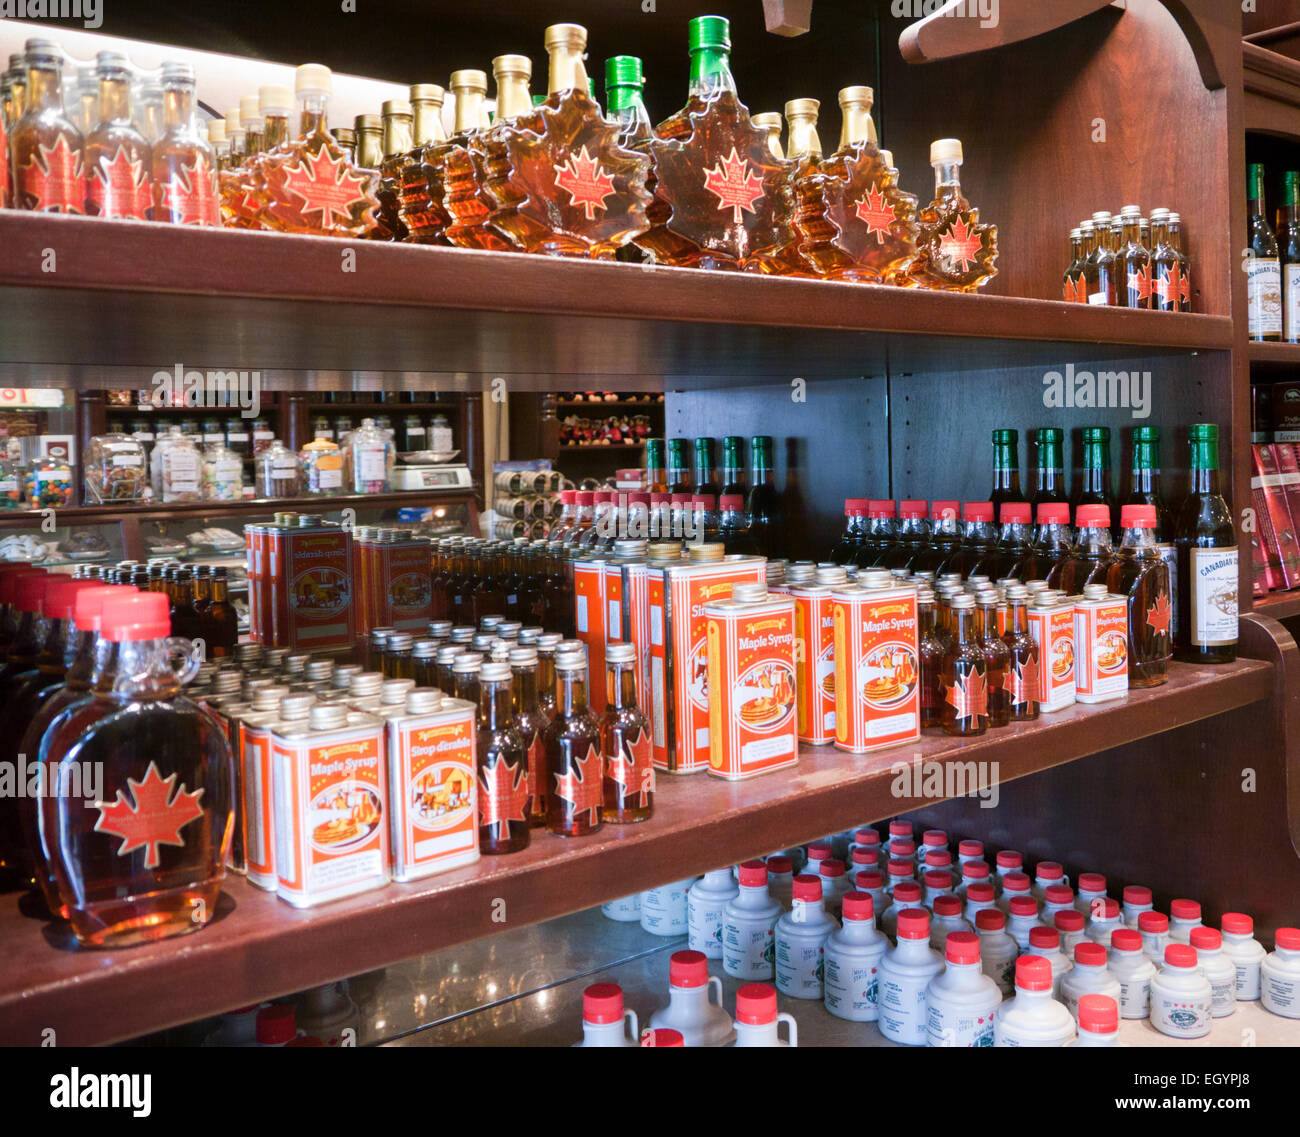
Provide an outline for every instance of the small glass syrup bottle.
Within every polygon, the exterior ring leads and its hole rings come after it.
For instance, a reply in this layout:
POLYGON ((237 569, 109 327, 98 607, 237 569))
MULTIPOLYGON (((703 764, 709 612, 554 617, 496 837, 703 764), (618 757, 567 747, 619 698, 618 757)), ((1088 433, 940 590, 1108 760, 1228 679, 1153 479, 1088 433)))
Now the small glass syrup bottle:
POLYGON ((1003 639, 1009 651, 1005 684, 1009 713, 1008 722, 1033 721, 1039 717, 1038 681, 1039 647, 1029 631, 1028 616, 1029 590, 1021 586, 1009 586, 1006 591, 1006 599, 1011 611, 1003 639))
POLYGON ((444 230, 448 217, 442 205, 441 167, 436 164, 426 165, 424 156, 447 142, 441 119, 445 90, 436 84, 416 84, 409 89, 413 115, 413 147, 403 158, 398 179, 398 196, 400 217, 408 232, 407 240, 412 243, 447 245, 444 230))
POLYGON ((608 643, 606 647, 607 680, 606 687, 606 707, 600 719, 601 742, 604 761, 604 787, 603 820, 610 823, 632 823, 649 819, 653 812, 654 780, 649 722, 636 701, 636 646, 629 643, 608 643))
POLYGON ((960 170, 963 160, 962 143, 957 139, 939 139, 931 144, 930 162, 935 172, 936 191, 933 201, 918 211, 917 257, 910 271, 911 278, 921 287, 970 292, 979 288, 996 274, 995 263, 998 251, 996 225, 979 223, 978 209, 972 207, 961 191, 960 170))
POLYGON ((921 728, 939 728, 942 724, 942 706, 944 695, 941 678, 942 662, 946 644, 938 631, 935 593, 928 588, 919 590, 917 598, 918 628, 918 651, 920 666, 921 692, 921 728))
MULTIPOLYGON (((817 171, 822 161, 822 147, 817 131, 819 101, 811 98, 801 98, 788 101, 784 109, 789 139, 788 158, 796 164, 791 176, 792 186, 817 171)), ((819 268, 805 255, 808 239, 795 227, 791 241, 772 255, 772 270, 782 275, 814 278, 820 276, 819 268)))
POLYGON ((1082 278, 1082 258, 1083 232, 1081 228, 1073 228, 1069 234, 1070 260, 1063 276, 1063 299, 1068 302, 1086 302, 1086 287, 1080 294, 1079 283, 1082 278))
POLYGON ((161 82, 163 92, 164 130, 152 147, 152 177, 155 197, 153 219, 174 224, 213 227, 221 226, 220 200, 214 154, 210 145, 197 129, 195 123, 195 83, 193 67, 188 63, 163 62, 161 82))
POLYGON ((947 734, 964 737, 982 735, 988 726, 987 685, 987 666, 982 645, 978 637, 975 620, 975 597, 965 593, 954 595, 950 601, 953 641, 944 654, 940 676, 944 694, 942 726, 947 734))
POLYGON ((126 56, 120 52, 102 51, 97 54, 99 93, 97 123, 86 139, 84 150, 86 173, 86 214, 114 219, 148 220, 152 215, 153 197, 150 145, 133 125, 130 99, 131 73, 126 56))
MULTIPOLYGON (((374 239, 392 241, 405 241, 409 233, 400 218, 398 196, 401 166, 413 145, 413 110, 408 100, 387 100, 382 105, 382 157, 379 163, 380 179, 376 194, 380 203, 376 227, 370 236, 374 239)), ((367 166, 358 153, 358 165, 367 166)))
POLYGON ((478 672, 477 764, 479 777, 479 846, 482 854, 506 854, 520 851, 528 846, 530 839, 530 805, 531 793, 526 744, 517 726, 512 707, 512 672, 508 663, 484 662, 478 672))
POLYGON ((65 113, 62 86, 62 54, 57 45, 49 40, 33 38, 26 41, 24 59, 26 69, 25 108, 13 128, 8 142, 14 181, 13 203, 16 208, 35 211, 82 214, 86 196, 83 173, 83 135, 65 113))
POLYGON ((1112 215, 1107 211, 1097 211, 1092 216, 1092 237, 1084 264, 1084 281, 1087 293, 1086 302, 1092 305, 1116 306, 1119 302, 1121 269, 1116 248, 1112 246, 1112 215))
POLYGON ((986 667, 986 696, 988 725, 992 727, 1004 727, 1010 722, 1010 706, 1011 694, 1007 681, 1010 664, 1010 651, 1007 645, 998 635, 997 619, 1000 602, 996 590, 986 589, 975 593, 976 617, 975 632, 984 654, 986 667))
POLYGON ((1191 291, 1190 259, 1183 247, 1181 232, 1181 217, 1176 211, 1168 214, 1168 242, 1177 257, 1179 269, 1177 311, 1190 313, 1191 307, 1190 295, 1191 291))
POLYGON ((539 652, 533 647, 514 647, 509 650, 509 664, 514 677, 513 690, 514 724, 522 736, 526 751, 531 800, 528 820, 531 828, 544 826, 546 819, 548 781, 543 734, 550 721, 540 704, 538 690, 539 652))
POLYGON ((378 175, 355 166, 328 131, 327 106, 332 89, 331 69, 318 64, 304 64, 295 71, 295 91, 299 101, 299 136, 280 151, 268 154, 262 167, 264 176, 259 192, 264 204, 262 219, 266 227, 277 231, 349 238, 363 237, 374 224, 379 203, 374 193, 378 175))
POLYGON ((587 705, 587 664, 584 650, 556 652, 554 663, 556 675, 556 714, 544 733, 549 779, 547 831, 558 836, 580 836, 594 832, 601 827, 604 795, 604 764, 601 757, 601 728, 596 718, 587 705))
MULTIPOLYGON (((1151 264, 1153 276, 1152 293, 1152 307, 1160 311, 1174 312, 1180 310, 1180 300, 1182 293, 1181 273, 1182 265, 1180 256, 1172 241, 1171 228, 1171 215, 1168 210, 1162 208, 1151 210, 1151 264)), ((1277 255, 1275 245, 1270 252, 1275 260, 1277 255)))
POLYGON ((1130 308, 1150 309, 1152 305, 1152 268, 1150 252, 1141 244, 1141 211, 1137 205, 1128 205, 1121 210, 1122 240, 1119 256, 1122 285, 1118 291, 1124 305, 1130 308))

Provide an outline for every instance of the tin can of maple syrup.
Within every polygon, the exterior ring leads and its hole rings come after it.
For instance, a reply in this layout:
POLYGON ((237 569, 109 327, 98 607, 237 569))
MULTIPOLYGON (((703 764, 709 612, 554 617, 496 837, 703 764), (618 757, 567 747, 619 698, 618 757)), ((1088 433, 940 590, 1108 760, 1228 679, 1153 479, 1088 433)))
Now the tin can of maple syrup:
POLYGON ((722 544, 692 545, 688 562, 661 563, 652 560, 648 566, 648 600, 650 635, 650 708, 653 730, 653 759, 656 769, 682 774, 702 772, 710 768, 710 729, 705 604, 728 599, 737 583, 765 583, 765 560, 755 556, 726 556, 722 544))
MULTIPOLYGON (((586 646, 590 674, 603 677, 605 670, 604 646, 609 636, 609 617, 607 595, 606 563, 609 558, 599 553, 584 553, 572 561, 575 628, 575 636, 586 646)), ((594 713, 601 714, 605 705, 605 693, 603 684, 592 684, 589 694, 589 706, 594 713)))
POLYGON ((607 612, 607 641, 631 643, 636 649, 635 677, 637 704, 644 709, 648 704, 648 663, 649 657, 647 569, 647 542, 639 539, 620 539, 615 542, 614 556, 605 562, 605 601, 607 612))
POLYGON ((1058 590, 1042 589, 1036 591, 1027 609, 1029 631, 1039 648, 1038 696, 1040 712, 1051 712, 1073 705, 1076 699, 1076 669, 1073 601, 1058 590))
POLYGON ((832 590, 834 633, 836 747, 851 752, 867 752, 920 738, 920 670, 918 652, 917 589, 913 583, 897 581, 887 570, 866 570, 858 574, 857 583, 832 590))
POLYGON ((795 604, 788 596, 770 595, 763 583, 736 583, 729 598, 704 604, 709 695, 710 774, 736 781, 792 766, 799 760, 796 723, 795 604))
POLYGON ((276 834, 277 895, 295 907, 307 907, 382 886, 390 880, 388 801, 383 721, 375 716, 348 711, 340 702, 312 706, 307 723, 279 724, 272 731, 273 796, 276 834))
POLYGON ((244 846, 247 878, 251 884, 268 891, 275 891, 278 883, 275 867, 275 827, 271 741, 273 729, 278 725, 304 725, 316 700, 314 695, 305 692, 289 694, 278 699, 275 709, 255 710, 243 718, 242 750, 240 757, 242 789, 244 846))
POLYGON ((835 741, 836 706, 834 624, 832 592, 848 583, 843 567, 796 568, 792 566, 787 591, 794 601, 795 623, 795 662, 797 677, 797 728, 799 741, 815 745, 825 745, 835 741))
POLYGON ((1105 584, 1086 584, 1082 596, 1073 599, 1076 682, 1076 700, 1083 703, 1096 703, 1124 697, 1128 690, 1128 607, 1126 598, 1108 593, 1105 584))
POLYGON ((320 515, 298 515, 296 527, 271 527, 268 537, 269 548, 268 571, 273 591, 274 645, 319 651, 354 647, 354 596, 351 577, 352 561, 351 534, 340 526, 324 522, 320 515))
POLYGON ((433 616, 429 542, 406 530, 383 530, 374 552, 376 576, 374 584, 378 606, 379 623, 402 631, 423 632, 433 616))
POLYGON ((389 812, 393 879, 407 882, 479 860, 476 755, 476 707, 468 701, 445 697, 434 689, 416 688, 409 691, 403 705, 382 712, 390 805, 389 812))

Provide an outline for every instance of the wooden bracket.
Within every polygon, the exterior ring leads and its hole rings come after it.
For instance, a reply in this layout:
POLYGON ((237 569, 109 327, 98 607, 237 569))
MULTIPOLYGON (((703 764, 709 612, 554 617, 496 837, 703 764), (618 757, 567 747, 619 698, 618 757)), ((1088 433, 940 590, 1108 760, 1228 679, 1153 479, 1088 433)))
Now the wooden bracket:
POLYGON ((766 27, 769 33, 790 37, 806 34, 811 29, 811 15, 813 0, 763 0, 763 5, 766 27))

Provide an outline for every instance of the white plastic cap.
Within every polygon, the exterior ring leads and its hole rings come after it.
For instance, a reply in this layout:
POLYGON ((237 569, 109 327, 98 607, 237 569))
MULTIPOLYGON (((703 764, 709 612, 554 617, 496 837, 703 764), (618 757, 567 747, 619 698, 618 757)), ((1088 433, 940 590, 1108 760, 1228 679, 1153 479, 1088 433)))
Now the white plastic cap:
POLYGON ((934 140, 931 145, 930 156, 930 163, 942 162, 950 164, 963 162, 963 152, 961 140, 953 138, 934 140))
POLYGON ((294 105, 294 95, 288 88, 282 86, 264 85, 259 88, 258 102, 261 114, 265 115, 274 111, 290 112, 294 105))
POLYGON ((227 141, 227 136, 226 132, 227 126, 225 119, 218 119, 208 122, 207 126, 208 138, 210 143, 218 143, 227 141))
POLYGON ((310 92, 315 93, 328 94, 332 93, 332 72, 327 66, 319 64, 305 64, 298 67, 295 72, 295 81, 294 88, 297 93, 301 94, 310 92))
POLYGON ((262 118, 259 97, 254 95, 241 96, 239 107, 239 121, 243 124, 255 123, 260 124, 262 118))

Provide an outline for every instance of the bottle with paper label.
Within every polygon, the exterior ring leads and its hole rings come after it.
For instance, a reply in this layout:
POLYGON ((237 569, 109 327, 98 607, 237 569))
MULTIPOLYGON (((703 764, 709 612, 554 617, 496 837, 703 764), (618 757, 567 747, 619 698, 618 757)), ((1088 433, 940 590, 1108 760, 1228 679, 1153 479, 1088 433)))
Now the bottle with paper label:
POLYGON ((944 947, 946 968, 931 980, 926 989, 927 1025, 927 1045, 933 1047, 991 1047, 993 1043, 995 1013, 1002 1000, 1002 994, 997 985, 981 968, 980 937, 973 931, 957 931, 947 934, 944 947))
POLYGON ((823 953, 826 938, 839 927, 838 922, 826 914, 823 904, 822 884, 819 878, 804 874, 794 879, 792 911, 780 917, 775 930, 775 975, 778 990, 792 998, 823 999, 823 953))
POLYGON ((1039 955, 1027 954, 1017 959, 1015 974, 1015 996, 998 1008, 995 1021, 994 1045, 998 1047, 1047 1046, 1065 1046, 1073 1040, 1076 1032, 1074 1020, 1067 1009, 1052 996, 1052 967, 1048 960, 1039 955))
POLYGON ((930 914, 923 908, 905 910, 899 914, 897 946, 883 957, 880 968, 880 1031, 887 1039, 907 1045, 925 1045, 928 1037, 928 1012, 926 993, 930 980, 944 967, 941 957, 929 947, 930 914))
POLYGON ((1264 947, 1254 937, 1254 922, 1252 917, 1243 913, 1230 912, 1223 914, 1220 922, 1224 955, 1233 962, 1236 970, 1236 997, 1238 1001, 1252 1001, 1260 998, 1260 983, 1261 965, 1266 955, 1264 947))
POLYGON ((736 1047, 756 1047, 797 1046, 797 1023, 789 1013, 778 1013, 777 991, 768 983, 748 983, 738 989, 736 999, 736 1047), (787 1023, 789 1038, 785 1041, 778 1036, 781 1022, 787 1023))
POLYGON ((721 959, 723 955, 723 926, 728 902, 738 895, 739 890, 730 870, 725 868, 709 871, 692 885, 687 895, 688 946, 710 959, 721 959))
POLYGON ((1179 625, 1175 632, 1177 657, 1195 663, 1226 663, 1236 659, 1238 634, 1238 550, 1232 510, 1222 494, 1219 479, 1219 426, 1211 423, 1196 423, 1189 428, 1191 485, 1177 516, 1175 538, 1178 560, 1179 625))
POLYGON ((728 975, 745 980, 771 980, 774 976, 775 950, 774 928, 782 913, 781 905, 769 895, 767 865, 759 859, 740 864, 738 894, 726 903, 723 930, 723 966, 728 975))
POLYGON ((1199 966, 1196 949, 1184 944, 1169 944, 1164 947, 1163 967, 1151 981, 1151 1024, 1161 1033, 1177 1038, 1198 1038, 1208 1034, 1211 1026, 1213 994, 1211 984, 1199 966))
MULTIPOLYGON (((1250 255, 1246 258, 1248 311, 1248 337, 1253 340, 1281 341, 1283 337, 1283 291, 1277 241, 1268 223, 1265 211, 1264 166, 1258 163, 1251 163, 1248 174, 1248 231, 1250 255)), ((1152 239, 1156 239, 1156 223, 1153 219, 1152 239)))
POLYGON ((1264 959, 1261 965, 1261 998, 1264 1009, 1274 1014, 1293 1019, 1300 1019, 1300 928, 1278 928, 1275 934, 1275 950, 1264 959))
POLYGON ((823 949, 824 1001, 827 1011, 840 1018, 858 1022, 876 1021, 879 1016, 879 972, 881 960, 890 946, 888 940, 876 929, 874 899, 865 891, 853 890, 843 897, 843 925, 828 936, 823 949))

